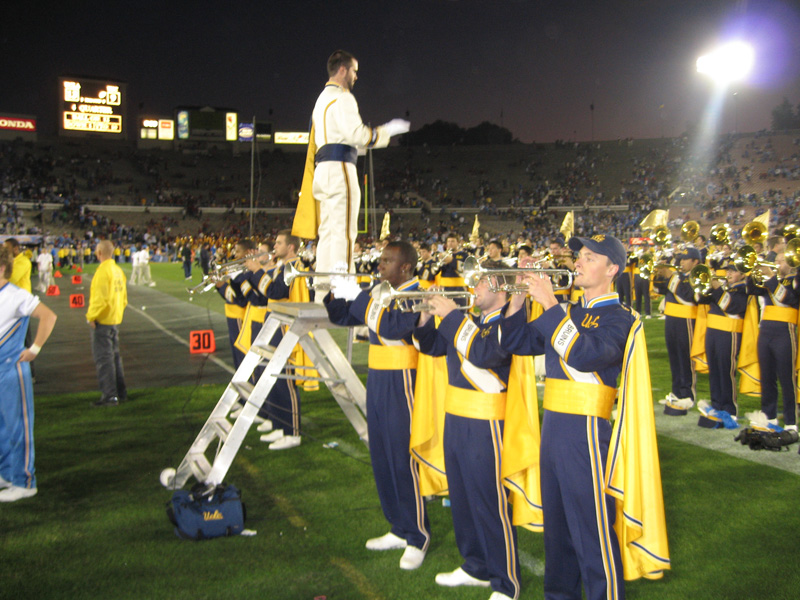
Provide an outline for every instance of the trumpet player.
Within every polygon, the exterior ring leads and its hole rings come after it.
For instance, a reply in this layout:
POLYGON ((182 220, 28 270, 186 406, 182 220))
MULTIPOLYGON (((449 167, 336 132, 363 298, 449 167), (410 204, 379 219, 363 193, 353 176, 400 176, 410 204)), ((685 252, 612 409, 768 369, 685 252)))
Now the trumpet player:
POLYGON ((420 288, 425 289, 430 288, 434 283, 438 271, 435 266, 435 262, 432 256, 430 245, 421 244, 419 250, 419 260, 416 269, 416 274, 419 281, 420 288))
POLYGON ((688 410, 694 406, 695 399, 696 373, 690 354, 697 312, 697 298, 689 280, 689 273, 700 261, 700 253, 696 248, 688 247, 683 253, 676 256, 679 263, 679 270, 670 274, 666 267, 659 267, 659 277, 654 279, 654 285, 660 293, 665 295, 665 338, 672 379, 672 387, 665 399, 665 415, 680 416, 688 414, 688 410))
MULTIPOLYGON (((797 414, 796 393, 797 375, 795 369, 797 350, 797 322, 800 297, 797 290, 796 277, 786 259, 785 255, 782 251, 776 257, 777 272, 764 281, 762 286, 757 284, 752 274, 747 279, 747 293, 761 297, 764 302, 757 343, 760 374, 761 398, 761 411, 766 418, 768 426, 777 428, 778 381, 782 391, 784 428, 797 431, 797 414)), ((756 269, 771 271, 766 267, 756 265, 756 269)), ((753 419, 755 425, 760 419, 753 419)))
MULTIPOLYGON (((447 357, 448 384, 445 399, 445 420, 443 437, 444 455, 456 543, 463 559, 462 565, 453 571, 437 574, 435 581, 445 587, 470 586, 492 587, 491 600, 506 600, 519 598, 520 578, 516 531, 512 524, 507 495, 500 477, 507 387, 512 355, 500 347, 498 329, 507 293, 490 291, 486 275, 475 286, 475 307, 480 308, 480 317, 462 315, 453 299, 436 296, 430 300, 432 311, 420 313, 420 327, 415 334, 423 353, 447 357), (438 328, 434 327, 434 315, 442 318, 438 328)), ((502 268, 501 262, 487 262, 485 268, 502 268)))
MULTIPOLYGON (((247 302, 241 290, 241 285, 247 278, 247 273, 243 270, 229 280, 219 281, 215 284, 217 291, 225 302, 225 312, 234 366, 237 370, 244 357, 244 353, 236 345, 236 341, 239 336, 246 312, 247 302)), ((234 256, 236 260, 242 259, 255 250, 255 244, 251 240, 243 239, 237 242, 234 248, 234 256)))
POLYGON ((437 285, 441 286, 447 291, 454 291, 466 289, 463 277, 463 263, 466 259, 468 255, 467 251, 459 248, 459 239, 456 233, 451 233, 447 235, 445 245, 445 255, 440 259, 439 272, 436 279, 437 285))
POLYGON ((698 408, 701 413, 698 422, 699 426, 713 429, 722 427, 735 428, 738 409, 736 379, 737 361, 741 344, 744 319, 748 298, 743 274, 732 263, 726 266, 726 286, 717 278, 711 278, 709 291, 699 297, 699 304, 710 304, 705 337, 705 348, 708 365, 711 402, 710 407, 706 401, 698 401, 698 408))
MULTIPOLYGON (((501 343, 504 351, 525 355, 545 353, 547 364, 540 455, 540 473, 544 527, 545 568, 544 577, 545 598, 582 598, 581 585, 587 599, 624 598, 623 558, 614 524, 620 499, 606 473, 613 473, 621 463, 632 478, 655 481, 659 472, 654 429, 649 394, 649 371, 640 322, 630 310, 622 306, 614 289, 615 280, 625 267, 627 254, 621 242, 613 236, 597 235, 590 238, 571 237, 568 246, 579 252, 575 267, 575 285, 584 289, 583 299, 565 306, 558 303, 549 278, 526 275, 530 295, 545 308, 541 316, 528 324, 522 296, 513 295, 501 325, 501 343), (627 449, 612 445, 611 416, 617 394, 617 380, 621 374, 616 432, 625 431, 632 446, 627 449)), ((668 569, 668 557, 660 485, 636 499, 655 510, 639 522, 643 529, 657 534, 646 541, 641 553, 629 543, 623 557, 632 562, 630 573, 647 564, 639 573, 641 577, 657 560, 668 569)), ((639 519, 631 513, 625 512, 626 518, 639 519)))
MULTIPOLYGON (((340 284, 334 276, 331 281, 331 293, 323 300, 331 322, 341 325, 368 325, 370 344, 367 384, 367 422, 371 464, 381 507, 391 529, 385 535, 367 540, 366 548, 373 551, 404 550, 399 565, 403 570, 414 570, 423 563, 430 541, 430 531, 427 513, 419 485, 419 468, 409 449, 418 353, 411 338, 419 315, 391 306, 384 308, 356 284, 340 284)), ((414 274, 418 254, 408 242, 389 242, 382 252, 378 268, 382 281, 386 281, 399 291, 418 290, 418 281, 414 274)))
MULTIPOLYGON (((237 341, 238 348, 246 352, 262 327, 273 303, 289 301, 308 302, 309 296, 305 279, 297 278, 288 286, 284 280, 284 270, 287 264, 299 265, 297 253, 301 241, 287 229, 278 232, 273 249, 273 257, 268 256, 269 247, 263 243, 258 250, 265 255, 259 259, 254 258, 246 262, 249 273, 247 281, 241 285, 243 295, 250 302, 241 335, 237 341)), ((257 427, 262 434, 261 441, 269 444, 269 450, 286 450, 301 444, 301 408, 300 397, 294 384, 286 379, 277 379, 263 405, 267 408, 258 415, 266 420, 257 427)), ((270 342, 271 346, 277 347, 283 339, 284 330, 279 327, 270 342)), ((295 371, 287 365, 287 374, 292 375, 295 371)))

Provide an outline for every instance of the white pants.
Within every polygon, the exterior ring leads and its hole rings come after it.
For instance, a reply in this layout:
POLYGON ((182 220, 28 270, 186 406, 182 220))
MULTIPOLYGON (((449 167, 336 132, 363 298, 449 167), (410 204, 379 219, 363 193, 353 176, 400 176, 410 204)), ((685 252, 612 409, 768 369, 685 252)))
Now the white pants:
POLYGON ((319 237, 316 254, 316 270, 320 272, 331 272, 335 266, 344 263, 348 268, 348 272, 355 272, 353 257, 353 250, 358 228, 357 220, 360 206, 361 195, 356 167, 352 163, 325 161, 316 166, 313 184, 313 196, 319 202, 320 214, 319 237))

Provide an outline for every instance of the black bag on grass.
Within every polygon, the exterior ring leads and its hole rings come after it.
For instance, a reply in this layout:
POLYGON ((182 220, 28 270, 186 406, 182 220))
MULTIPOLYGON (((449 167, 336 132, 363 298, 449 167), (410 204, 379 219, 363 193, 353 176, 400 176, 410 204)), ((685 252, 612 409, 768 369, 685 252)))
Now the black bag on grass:
POLYGON ((241 493, 235 486, 220 484, 215 487, 211 487, 204 483, 197 483, 190 491, 176 490, 167 505, 167 516, 174 526, 176 535, 183 539, 199 540, 225 536, 239 535, 244 528, 246 511, 241 499, 241 493))

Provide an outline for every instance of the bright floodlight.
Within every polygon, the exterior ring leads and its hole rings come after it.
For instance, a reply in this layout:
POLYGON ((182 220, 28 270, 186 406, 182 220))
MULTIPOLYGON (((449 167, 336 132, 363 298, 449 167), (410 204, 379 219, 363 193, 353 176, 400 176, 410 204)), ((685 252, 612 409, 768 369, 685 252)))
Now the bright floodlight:
POLYGON ((711 53, 697 59, 697 71, 708 76, 722 83, 737 81, 745 78, 752 68, 754 61, 754 52, 752 46, 743 42, 731 42, 717 49, 711 53))

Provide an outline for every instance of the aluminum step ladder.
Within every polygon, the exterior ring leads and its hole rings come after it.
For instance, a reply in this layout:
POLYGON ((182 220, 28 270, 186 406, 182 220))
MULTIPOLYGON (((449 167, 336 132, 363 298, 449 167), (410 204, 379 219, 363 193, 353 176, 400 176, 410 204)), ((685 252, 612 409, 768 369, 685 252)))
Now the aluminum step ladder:
POLYGON ((167 468, 160 473, 161 484, 170 489, 180 489, 192 476, 199 482, 216 485, 222 482, 258 412, 277 379, 314 379, 325 382, 333 396, 361 439, 367 444, 366 405, 366 390, 327 329, 339 328, 329 321, 326 309, 321 304, 280 302, 271 305, 271 312, 224 392, 177 469, 167 468), (281 374, 298 342, 302 347, 321 377, 281 374), (270 346, 270 342, 280 326, 289 326, 277 348, 270 346), (261 365, 266 366, 254 386, 251 380, 256 368, 261 365), (239 397, 245 400, 243 409, 235 419, 229 414, 239 407, 239 397), (212 443, 218 450, 211 460, 206 455, 212 443))

